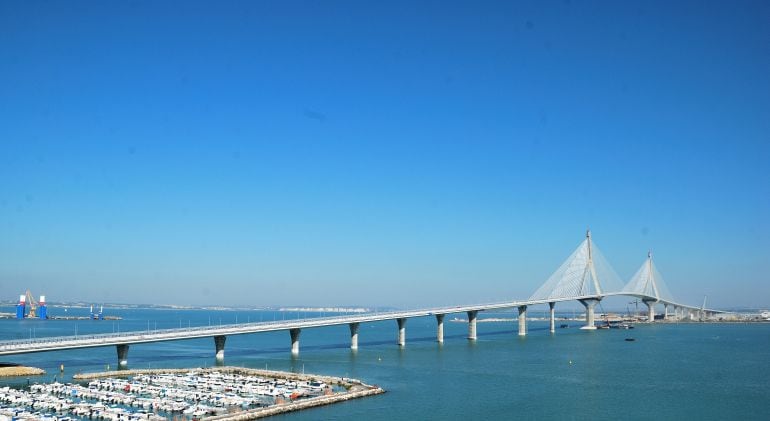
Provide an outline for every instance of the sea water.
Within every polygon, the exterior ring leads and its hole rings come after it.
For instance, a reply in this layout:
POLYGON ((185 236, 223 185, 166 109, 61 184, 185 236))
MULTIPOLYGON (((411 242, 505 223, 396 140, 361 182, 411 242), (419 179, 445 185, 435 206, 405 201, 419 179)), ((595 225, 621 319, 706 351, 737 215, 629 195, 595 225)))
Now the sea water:
MULTIPOLYGON (((446 316, 444 344, 436 343, 436 322, 432 316, 407 320, 407 344, 402 349, 396 345, 396 321, 360 324, 359 351, 349 350, 349 330, 346 325, 302 330, 299 357, 290 355, 290 339, 287 331, 231 336, 226 341, 225 362, 230 365, 351 377, 384 387, 386 394, 285 415, 276 419, 306 420, 359 418, 368 420, 417 419, 511 419, 515 418, 584 419, 770 419, 770 324, 745 324, 731 323, 637 324, 635 330, 579 330, 580 322, 567 322, 571 327, 549 333, 547 321, 530 321, 528 336, 518 337, 516 321, 478 323, 478 341, 467 341, 467 322, 450 322, 454 315, 446 316)), ((323 316, 331 314, 296 312, 201 310, 107 309, 106 314, 124 317, 121 321, 99 320, 0 320, 0 340, 36 337, 212 325, 323 316)), ((3 380, 4 385, 69 379, 75 373, 115 369, 117 358, 115 347, 107 347, 0 357, 1 361, 45 368, 47 375, 3 380)), ((129 368, 203 367, 215 364, 213 338, 131 345, 128 356, 129 368)), ((516 318, 516 312, 486 313, 479 317, 516 318)), ((70 316, 79 311, 88 316, 87 310, 69 309, 70 316)))

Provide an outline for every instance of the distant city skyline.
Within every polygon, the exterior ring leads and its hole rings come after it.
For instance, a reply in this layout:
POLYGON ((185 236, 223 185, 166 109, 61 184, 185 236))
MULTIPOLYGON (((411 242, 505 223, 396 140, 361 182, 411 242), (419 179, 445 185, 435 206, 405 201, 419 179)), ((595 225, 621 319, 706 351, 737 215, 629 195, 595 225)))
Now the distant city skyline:
POLYGON ((1 300, 13 300, 28 289, 47 300, 192 305, 417 307, 528 298, 583 240, 586 228, 619 276, 627 282, 651 251, 672 295, 685 304, 699 305, 707 294, 709 307, 770 306, 767 266, 770 256, 770 49, 770 3, 764 2, 386 2, 151 2, 0 2, 0 271, 1 300))

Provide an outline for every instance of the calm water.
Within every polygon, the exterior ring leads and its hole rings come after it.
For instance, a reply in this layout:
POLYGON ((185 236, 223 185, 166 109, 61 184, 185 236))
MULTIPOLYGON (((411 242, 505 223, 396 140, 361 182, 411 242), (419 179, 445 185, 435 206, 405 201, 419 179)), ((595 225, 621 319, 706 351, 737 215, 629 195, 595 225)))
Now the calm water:
MULTIPOLYGON (((225 362, 230 365, 309 372, 352 377, 383 386, 388 394, 284 416, 277 419, 303 420, 364 418, 368 420, 415 419, 500 419, 545 417, 559 419, 768 419, 770 412, 770 324, 713 324, 639 325, 633 330, 580 331, 575 321, 570 329, 559 329, 552 337, 545 322, 529 322, 530 334, 524 338, 517 337, 514 323, 479 323, 479 339, 474 343, 466 341, 467 323, 445 322, 445 344, 435 343, 435 322, 431 317, 407 321, 407 347, 400 349, 394 345, 397 325, 394 321, 361 325, 359 351, 349 351, 349 332, 347 326, 303 330, 299 358, 290 357, 288 331, 228 337, 225 362), (636 338, 635 342, 623 341, 628 336, 636 338)), ((298 317, 297 313, 209 311, 131 310, 109 310, 105 313, 125 317, 124 321, 75 321, 0 320, 1 339, 67 334, 137 330, 226 323, 298 317)), ((135 368, 211 366, 214 362, 213 339, 206 339, 131 346, 128 366, 135 368)), ((97 371, 116 364, 116 351, 113 347, 6 357, 2 359, 45 368, 50 373, 36 381, 51 381, 62 363, 67 377, 79 371, 97 371)), ((515 313, 485 313, 484 317, 515 318, 515 313)))

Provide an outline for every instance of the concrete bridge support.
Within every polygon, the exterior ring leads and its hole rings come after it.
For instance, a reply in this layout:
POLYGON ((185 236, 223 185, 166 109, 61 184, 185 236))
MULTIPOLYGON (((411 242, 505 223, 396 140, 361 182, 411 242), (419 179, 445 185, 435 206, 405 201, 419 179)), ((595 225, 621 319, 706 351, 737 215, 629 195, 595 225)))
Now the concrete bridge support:
POLYGON ((295 356, 299 354, 299 339, 301 331, 299 328, 293 328, 295 329, 290 329, 291 343, 291 351, 292 355, 296 355, 295 356))
POLYGON ((586 325, 580 328, 587 330, 595 330, 596 328, 594 322, 595 317, 594 316, 594 308, 596 304, 601 300, 598 299, 585 299, 579 301, 585 306, 586 310, 586 325))
POLYGON ((549 318, 550 322, 549 327, 550 325, 550 331, 551 333, 555 333, 555 302, 549 302, 549 310, 550 316, 549 318))
POLYGON ((444 319, 445 315, 443 314, 437 314, 435 315, 437 322, 437 342, 442 343, 444 342, 444 319))
POLYGON ((478 311, 467 311, 468 319, 468 340, 477 340, 477 315, 478 311))
POLYGON ((221 335, 219 336, 214 336, 215 350, 215 359, 217 363, 224 363, 224 351, 226 336, 221 335))
POLYGON ((406 334, 405 332, 406 318, 399 318, 397 319, 396 319, 398 326, 398 334, 397 343, 399 346, 404 347, 406 343, 406 334))
POLYGON ((120 370, 124 370, 128 368, 127 356, 129 349, 129 345, 125 344, 120 344, 122 345, 117 345, 118 369, 120 370))
POLYGON ((649 324, 654 322, 655 314, 655 307, 656 301, 644 301, 648 308, 648 320, 649 324))
POLYGON ((669 306, 668 304, 664 304, 664 320, 668 320, 669 316, 669 306))
POLYGON ((357 351, 358 347, 359 324, 359 323, 355 322, 357 323, 351 323, 349 324, 351 339, 351 344, 350 348, 357 351))
POLYGON ((527 332, 526 317, 527 310, 527 306, 523 305, 518 307, 518 336, 525 336, 527 332))

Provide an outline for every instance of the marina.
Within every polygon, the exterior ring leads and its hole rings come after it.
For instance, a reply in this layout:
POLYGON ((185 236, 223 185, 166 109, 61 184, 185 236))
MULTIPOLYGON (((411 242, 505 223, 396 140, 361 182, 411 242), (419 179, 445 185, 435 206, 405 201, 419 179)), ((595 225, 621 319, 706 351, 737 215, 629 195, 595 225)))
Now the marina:
POLYGON ((24 389, 7 386, 0 388, 0 415, 17 419, 38 419, 159 420, 182 416, 187 419, 202 419, 210 417, 225 419, 237 415, 251 419, 334 402, 384 392, 380 388, 364 384, 358 380, 228 367, 206 369, 144 370, 99 373, 76 376, 79 381, 71 383, 35 383, 24 389))

